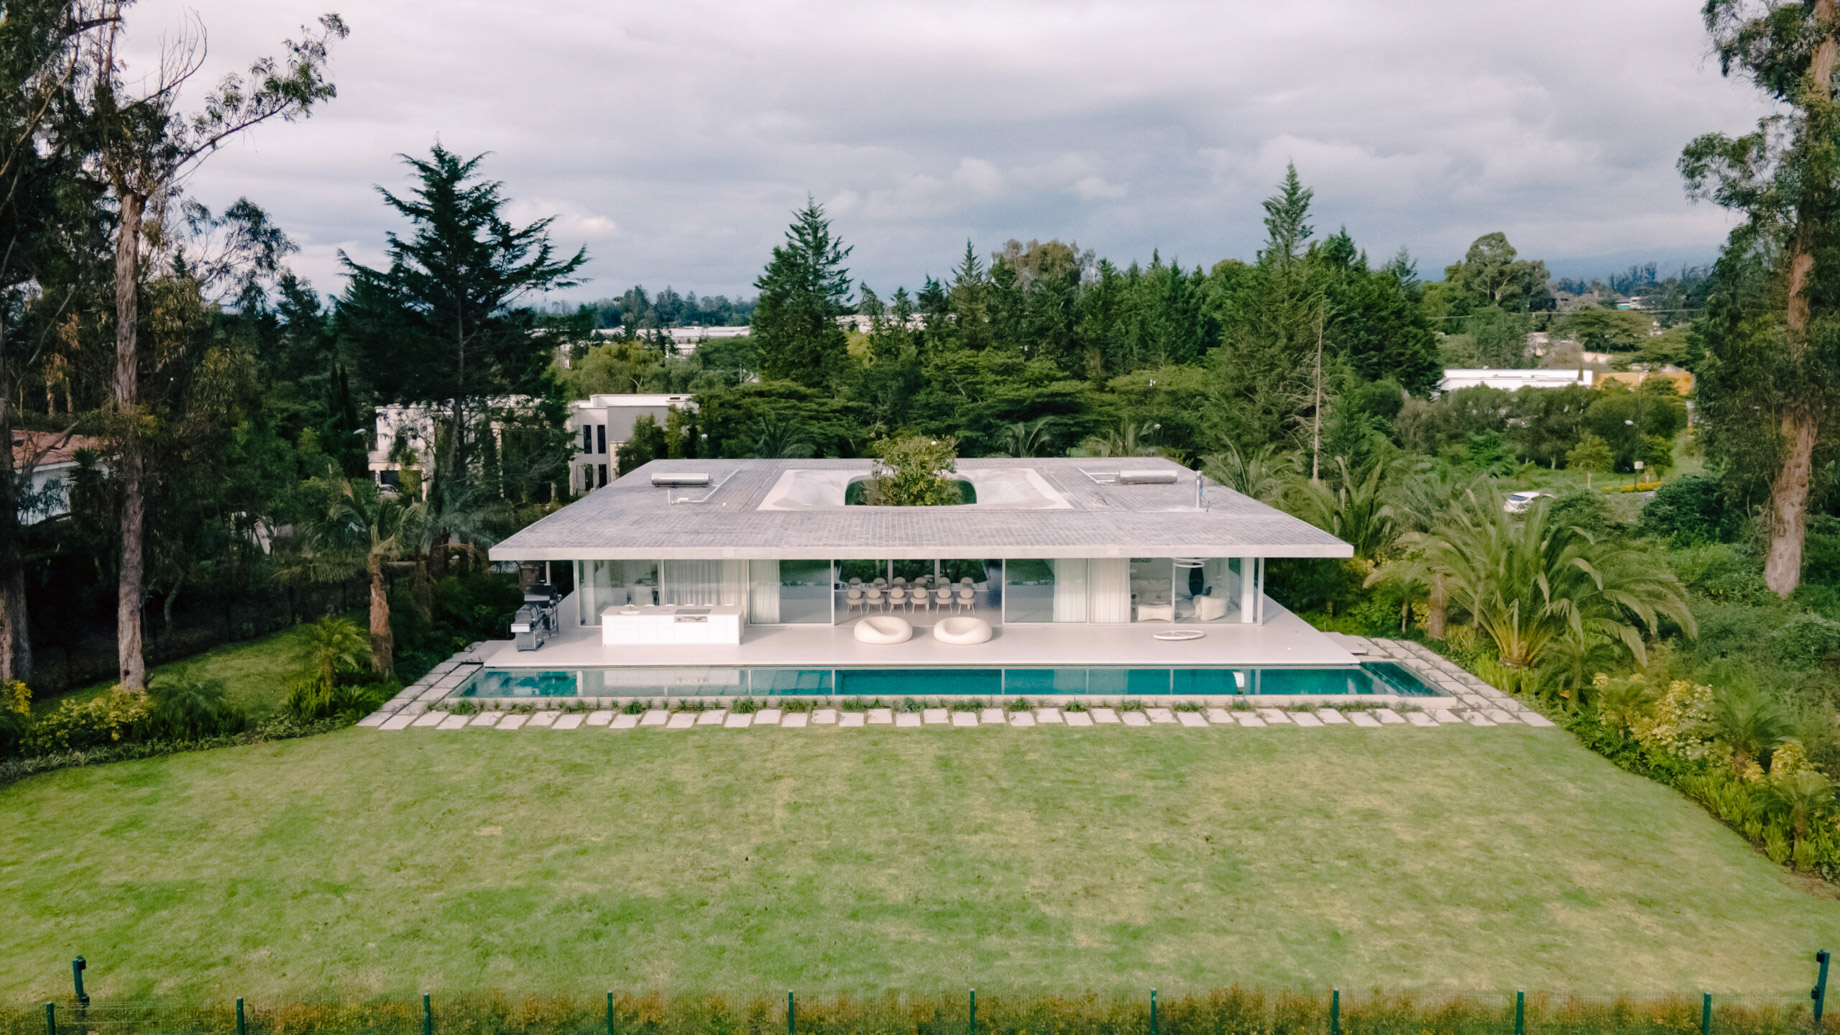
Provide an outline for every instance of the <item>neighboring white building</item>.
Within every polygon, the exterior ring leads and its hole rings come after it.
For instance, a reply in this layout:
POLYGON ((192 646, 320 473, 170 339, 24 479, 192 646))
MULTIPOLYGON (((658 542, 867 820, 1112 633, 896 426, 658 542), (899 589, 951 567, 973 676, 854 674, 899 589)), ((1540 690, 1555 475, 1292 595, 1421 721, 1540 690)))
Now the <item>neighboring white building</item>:
POLYGON ((639 418, 649 416, 662 429, 671 409, 688 409, 692 396, 685 394, 594 394, 588 399, 571 402, 569 420, 574 443, 574 453, 570 467, 571 493, 579 495, 607 484, 616 477, 619 447, 631 438, 633 427, 639 418))
POLYGON ((1445 370, 1439 390, 1445 392, 1480 385, 1510 391, 1526 388, 1555 388, 1575 385, 1593 387, 1593 374, 1592 370, 1550 369, 1519 369, 1455 368, 1445 370))
POLYGON ((76 455, 80 450, 98 450, 101 443, 89 437, 56 433, 15 430, 12 437, 13 468, 16 474, 29 471, 30 475, 22 487, 25 493, 17 512, 19 523, 30 525, 70 513, 70 492, 73 476, 78 467, 76 455))
MULTIPOLYGON (((399 487, 404 457, 410 457, 412 466, 423 473, 422 492, 427 493, 427 475, 433 464, 436 426, 451 419, 451 410, 445 405, 389 403, 375 407, 373 435, 368 456, 368 466, 372 479, 380 486, 399 487)), ((494 410, 505 410, 529 406, 533 400, 522 396, 491 399, 488 404, 494 410)), ((495 422, 492 429, 495 435, 501 431, 495 422)))
MULTIPOLYGON (((691 326, 664 328, 660 331, 650 330, 639 332, 642 340, 661 333, 668 338, 679 355, 686 356, 693 354, 702 342, 709 340, 743 337, 750 333, 750 327, 746 325, 732 326, 691 326)), ((594 334, 599 337, 625 337, 625 329, 595 329, 594 334)), ((566 359, 566 348, 563 353, 566 359)), ((564 367, 569 365, 565 360, 564 367)))

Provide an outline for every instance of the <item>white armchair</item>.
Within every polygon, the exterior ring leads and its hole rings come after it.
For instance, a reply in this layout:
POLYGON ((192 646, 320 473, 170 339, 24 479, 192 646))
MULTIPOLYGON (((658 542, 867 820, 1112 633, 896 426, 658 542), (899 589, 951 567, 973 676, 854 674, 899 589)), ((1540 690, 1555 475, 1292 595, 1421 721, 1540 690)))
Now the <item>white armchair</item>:
POLYGON ((1225 617, 1228 610, 1227 601, 1223 598, 1218 598, 1207 595, 1202 595, 1194 597, 1195 616, 1198 621, 1214 621, 1225 617))

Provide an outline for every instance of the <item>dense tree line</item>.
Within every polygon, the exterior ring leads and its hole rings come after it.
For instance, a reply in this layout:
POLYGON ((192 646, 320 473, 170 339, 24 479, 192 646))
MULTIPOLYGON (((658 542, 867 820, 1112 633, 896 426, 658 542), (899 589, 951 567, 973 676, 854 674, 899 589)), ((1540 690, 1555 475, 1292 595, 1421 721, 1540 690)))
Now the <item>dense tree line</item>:
POLYGON ((115 0, 33 0, 0 12, 0 59, 15 90, 0 94, 0 433, 27 443, 79 444, 68 517, 22 524, 31 471, 13 469, 13 449, 0 451, 0 681, 31 676, 33 643, 69 645, 113 617, 120 683, 136 693, 146 684, 143 636, 170 637, 188 610, 222 615, 224 635, 255 632, 250 615, 335 599, 320 590, 356 578, 372 584, 372 667, 388 675, 396 645, 438 651, 419 634, 433 626, 433 582, 454 566, 478 567, 481 547, 554 502, 565 475, 564 392, 550 365, 558 344, 582 333, 583 317, 551 318, 530 308, 540 292, 569 285, 586 255, 554 250, 545 220, 523 227, 505 222, 502 186, 479 176, 479 162, 436 149, 408 162, 411 191, 382 193, 386 208, 410 230, 386 237, 387 264, 375 269, 347 261, 347 290, 327 299, 286 270, 293 243, 249 198, 213 212, 183 194, 183 173, 236 132, 302 117, 334 97, 328 56, 346 28, 333 14, 206 95, 197 111, 178 111, 175 98, 202 58, 202 37, 176 41, 157 78, 130 77, 114 53, 131 5, 115 0), (422 408, 416 443, 401 453, 405 488, 397 495, 374 486, 367 459, 373 407, 387 402, 422 408), (411 606, 390 613, 396 592, 411 606))

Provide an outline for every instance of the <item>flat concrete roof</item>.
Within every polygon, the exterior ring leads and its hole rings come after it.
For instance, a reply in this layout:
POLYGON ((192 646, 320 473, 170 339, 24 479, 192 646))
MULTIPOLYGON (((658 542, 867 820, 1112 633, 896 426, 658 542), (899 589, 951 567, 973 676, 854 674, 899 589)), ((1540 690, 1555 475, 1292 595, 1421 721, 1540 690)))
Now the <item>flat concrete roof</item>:
POLYGON ((871 460, 655 460, 518 532, 490 549, 491 559, 513 561, 647 559, 990 559, 1080 557, 1350 557, 1353 548, 1325 531, 1204 478, 1205 507, 1197 505, 1196 473, 1162 458, 959 459, 957 473, 980 489, 978 504, 941 507, 843 506, 840 495, 853 474, 869 475, 871 460), (703 486, 654 485, 654 477, 708 475, 703 486))

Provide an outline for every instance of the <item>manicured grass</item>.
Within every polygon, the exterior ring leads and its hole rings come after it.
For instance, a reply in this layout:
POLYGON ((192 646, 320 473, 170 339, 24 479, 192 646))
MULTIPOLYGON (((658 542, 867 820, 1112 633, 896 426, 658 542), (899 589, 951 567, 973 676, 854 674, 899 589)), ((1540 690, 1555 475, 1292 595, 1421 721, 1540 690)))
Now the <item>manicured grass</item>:
POLYGON ((322 737, 51 773, 0 791, 0 998, 40 997, 66 989, 70 956, 87 956, 91 990, 104 994, 281 995, 502 989, 593 993, 606 988, 833 993, 1189 988, 1229 985, 1806 993, 1815 948, 1840 946, 1840 905, 1829 888, 1802 885, 1669 789, 1617 770, 1555 729, 1066 729, 1006 730, 378 731, 351 729, 322 737))
MULTIPOLYGON (((272 714, 284 707, 287 695, 287 683, 290 678, 306 671, 307 665, 301 658, 306 626, 298 625, 263 637, 217 647, 177 662, 155 667, 149 673, 150 681, 178 669, 192 665, 202 677, 224 680, 227 700, 256 718, 272 714)), ((111 684, 104 683, 34 702, 35 711, 49 710, 66 701, 80 701, 106 692, 111 684)))

